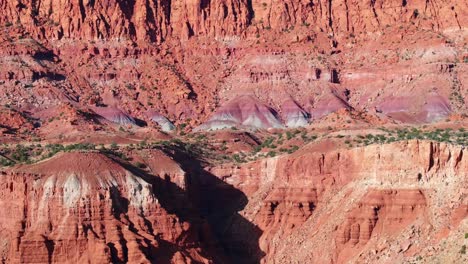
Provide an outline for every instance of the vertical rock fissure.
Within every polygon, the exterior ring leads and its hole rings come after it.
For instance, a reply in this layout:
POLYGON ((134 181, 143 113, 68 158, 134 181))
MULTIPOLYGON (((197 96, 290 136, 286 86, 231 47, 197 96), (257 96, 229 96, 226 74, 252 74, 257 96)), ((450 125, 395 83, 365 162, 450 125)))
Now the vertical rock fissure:
POLYGON ((334 0, 328 0, 328 25, 331 31, 334 32, 333 26, 332 9, 332 1, 334 0))

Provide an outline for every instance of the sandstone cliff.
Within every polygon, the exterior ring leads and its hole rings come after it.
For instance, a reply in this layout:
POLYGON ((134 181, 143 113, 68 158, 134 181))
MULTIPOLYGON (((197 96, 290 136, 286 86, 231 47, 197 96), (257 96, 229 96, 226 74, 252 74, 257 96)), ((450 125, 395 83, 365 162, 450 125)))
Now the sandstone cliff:
POLYGON ((217 250, 214 238, 210 237, 210 228, 195 211, 183 189, 174 183, 164 180, 163 176, 175 178, 185 176, 181 169, 165 171, 158 175, 149 175, 118 160, 112 159, 98 153, 78 153, 60 154, 52 159, 34 165, 21 167, 1 174, 0 208, 1 258, 3 262, 14 263, 78 263, 120 263, 124 262, 135 263, 159 262, 164 263, 217 263, 223 260, 217 250))
POLYGON ((347 0, 330 1, 314 0, 263 1, 257 0, 185 0, 167 1, 163 0, 151 1, 136 0, 128 1, 115 0, 103 2, 95 1, 62 0, 58 1, 45 0, 35 1, 26 0, 18 1, 9 1, 3 0, 0 4, 3 14, 0 18, 0 23, 20 23, 38 39, 58 39, 67 38, 89 40, 100 38, 111 39, 125 39, 146 42, 160 42, 169 38, 186 39, 192 36, 206 36, 215 37, 238 36, 242 37, 264 29, 285 30, 308 25, 333 34, 359 33, 365 31, 376 31, 388 25, 414 21, 436 29, 441 29, 453 27, 460 28, 466 26, 466 3, 458 1, 372 1, 368 2, 347 0))
MULTIPOLYGON (((436 252, 443 242, 458 248, 468 214, 466 207, 467 199, 466 180, 468 165, 464 156, 466 152, 465 148, 427 142, 410 141, 390 145, 365 147, 348 150, 339 149, 328 151, 305 149, 293 154, 249 164, 239 168, 218 167, 211 170, 213 174, 225 178, 227 182, 242 190, 250 197, 249 202, 241 213, 247 219, 258 225, 262 232, 259 240, 260 250, 266 255, 261 259, 261 263, 287 263, 292 260, 304 263, 342 263, 348 261, 352 263, 370 263, 378 261, 402 261, 414 258, 420 253, 429 254, 433 260, 447 260, 454 257, 455 249, 438 256, 436 252), (399 248, 412 246, 412 251, 406 252, 408 248, 399 248)), ((236 223, 227 233, 234 232, 242 223, 236 223)))
POLYGON ((463 1, 315 1, 248 1, 244 0, 178 1, 69 1, 0 1, 1 55, 0 83, 5 92, 0 95, 0 102, 34 114, 64 102, 73 103, 78 108, 92 105, 117 107, 140 119, 148 119, 145 113, 150 110, 156 111, 176 124, 186 123, 193 128, 208 120, 215 111, 240 95, 254 95, 262 103, 276 110, 287 119, 287 113, 282 113, 282 106, 290 96, 314 121, 343 108, 369 112, 374 115, 382 114, 398 122, 418 123, 439 121, 454 115, 466 113, 466 68, 462 62, 466 56, 464 49, 468 5, 463 1))

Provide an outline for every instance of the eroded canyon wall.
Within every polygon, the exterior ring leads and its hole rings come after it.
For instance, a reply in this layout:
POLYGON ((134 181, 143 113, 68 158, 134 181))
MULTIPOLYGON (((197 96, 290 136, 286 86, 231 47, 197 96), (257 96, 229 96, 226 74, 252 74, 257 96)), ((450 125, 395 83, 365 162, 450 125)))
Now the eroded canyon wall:
POLYGON ((55 39, 67 38, 89 40, 98 38, 113 39, 129 39, 142 42, 148 41, 159 42, 169 38, 186 39, 192 36, 206 36, 215 37, 238 36, 243 37, 254 34, 260 30, 286 30, 305 25, 333 34, 344 34, 378 30, 384 27, 413 20, 433 29, 457 28, 466 27, 466 4, 462 1, 422 1, 404 1, 396 0, 388 1, 318 0, 290 0, 286 1, 274 0, 267 1, 255 0, 177 0, 173 1, 159 0, 152 1, 140 0, 125 1, 115 0, 106 1, 78 0, 61 0, 57 1, 47 0, 32 1, 28 0, 14 1, 1 0, 0 5, 2 12, 0 23, 21 23, 35 37, 42 39, 50 38, 55 39))

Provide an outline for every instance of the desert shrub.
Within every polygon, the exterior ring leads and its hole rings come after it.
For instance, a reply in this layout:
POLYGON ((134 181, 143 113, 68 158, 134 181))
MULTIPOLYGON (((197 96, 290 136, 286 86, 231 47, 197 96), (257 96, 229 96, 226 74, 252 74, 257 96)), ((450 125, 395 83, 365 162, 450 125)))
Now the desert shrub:
POLYGON ((29 162, 30 158, 30 148, 28 147, 26 147, 20 144, 18 144, 15 149, 11 155, 12 159, 22 163, 29 162))
POLYGON ((65 151, 80 150, 93 150, 97 147, 94 144, 90 143, 78 143, 76 144, 72 144, 65 147, 64 148, 63 150, 65 151))
POLYGON ((112 142, 110 146, 111 149, 114 150, 118 149, 118 146, 116 142, 112 142))
POLYGON ((237 163, 242 163, 246 161, 238 154, 234 154, 232 157, 233 160, 237 163))
POLYGON ((275 151, 272 151, 268 152, 267 156, 270 157, 275 157, 276 156, 276 152, 275 151))
POLYGON ((291 147, 288 151, 289 154, 291 154, 298 150, 299 148, 300 147, 295 145, 291 147))
POLYGON ((15 164, 15 162, 7 159, 5 158, 0 158, 0 165, 3 166, 11 166, 15 164))
POLYGON ((274 139, 273 137, 271 137, 267 138, 264 142, 262 142, 261 146, 263 147, 270 148, 273 143, 274 139))

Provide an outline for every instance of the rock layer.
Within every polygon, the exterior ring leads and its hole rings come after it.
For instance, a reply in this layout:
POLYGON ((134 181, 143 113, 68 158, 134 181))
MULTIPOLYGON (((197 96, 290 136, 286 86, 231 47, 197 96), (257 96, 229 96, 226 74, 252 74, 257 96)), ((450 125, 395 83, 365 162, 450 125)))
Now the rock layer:
POLYGON ((210 241, 209 226, 191 212, 189 200, 182 202, 184 193, 179 187, 156 176, 151 176, 98 153, 70 153, 59 155, 51 159, 34 165, 20 167, 8 172, 1 172, 1 212, 0 231, 2 235, 2 256, 3 261, 28 263, 37 262, 53 262, 57 263, 74 262, 100 263, 105 262, 122 262, 139 263, 148 261, 182 263, 193 261, 204 263, 211 263, 216 260, 216 251, 210 241), (201 244, 202 236, 208 244, 201 244), (210 260, 206 259, 207 252, 209 252, 210 260))
MULTIPOLYGON (((466 223, 466 213, 459 227, 460 222, 453 224, 451 214, 456 214, 456 209, 466 203, 467 195, 465 187, 468 165, 464 157, 466 152, 464 148, 444 144, 421 141, 411 141, 378 146, 371 146, 347 150, 319 147, 301 150, 296 153, 247 164, 241 168, 224 166, 211 169, 212 173, 226 179, 226 181, 244 191, 249 196, 249 203, 241 213, 260 227, 262 234, 259 239, 260 249, 266 254, 261 263, 280 263, 291 260, 306 263, 342 263, 348 261, 359 263, 376 261, 384 255, 389 259, 396 258, 402 262, 404 258, 399 248, 379 248, 381 244, 397 245, 406 241, 408 232, 421 232, 420 235, 410 234, 410 243, 420 243, 419 248, 427 250, 437 244, 438 232, 445 230, 445 225, 451 225, 452 236, 459 235, 466 223), (433 242, 420 242, 428 237, 433 238, 433 242), (373 250, 380 250, 379 254, 372 254, 373 250), (309 249, 304 253, 303 248, 309 249)), ((239 226, 235 225, 231 228, 235 230, 239 226)))
POLYGON ((216 130, 238 126, 242 126, 250 128, 264 129, 273 128, 279 128, 283 127, 281 123, 277 117, 277 113, 271 108, 263 104, 253 97, 248 95, 245 95, 237 97, 223 106, 204 124, 197 129, 202 130, 216 130))
POLYGON ((64 38, 87 39, 103 38, 110 39, 128 39, 140 41, 154 41, 161 42, 170 37, 186 39, 192 36, 205 36, 220 37, 236 35, 245 36, 245 32, 268 28, 276 30, 283 30, 310 24, 330 33, 375 31, 389 24, 416 21, 435 28, 462 27, 466 4, 447 0, 441 1, 375 1, 370 4, 357 1, 323 1, 319 0, 309 1, 300 0, 278 1, 215 0, 205 1, 196 0, 186 1, 167 1, 161 0, 148 2, 141 0, 131 1, 115 0, 102 3, 91 1, 64 0, 56 1, 49 0, 12 2, 4 0, 0 4, 4 12, 0 19, 0 23, 21 23, 38 38, 60 39, 64 38), (422 20, 421 17, 429 18, 429 21, 422 20))

